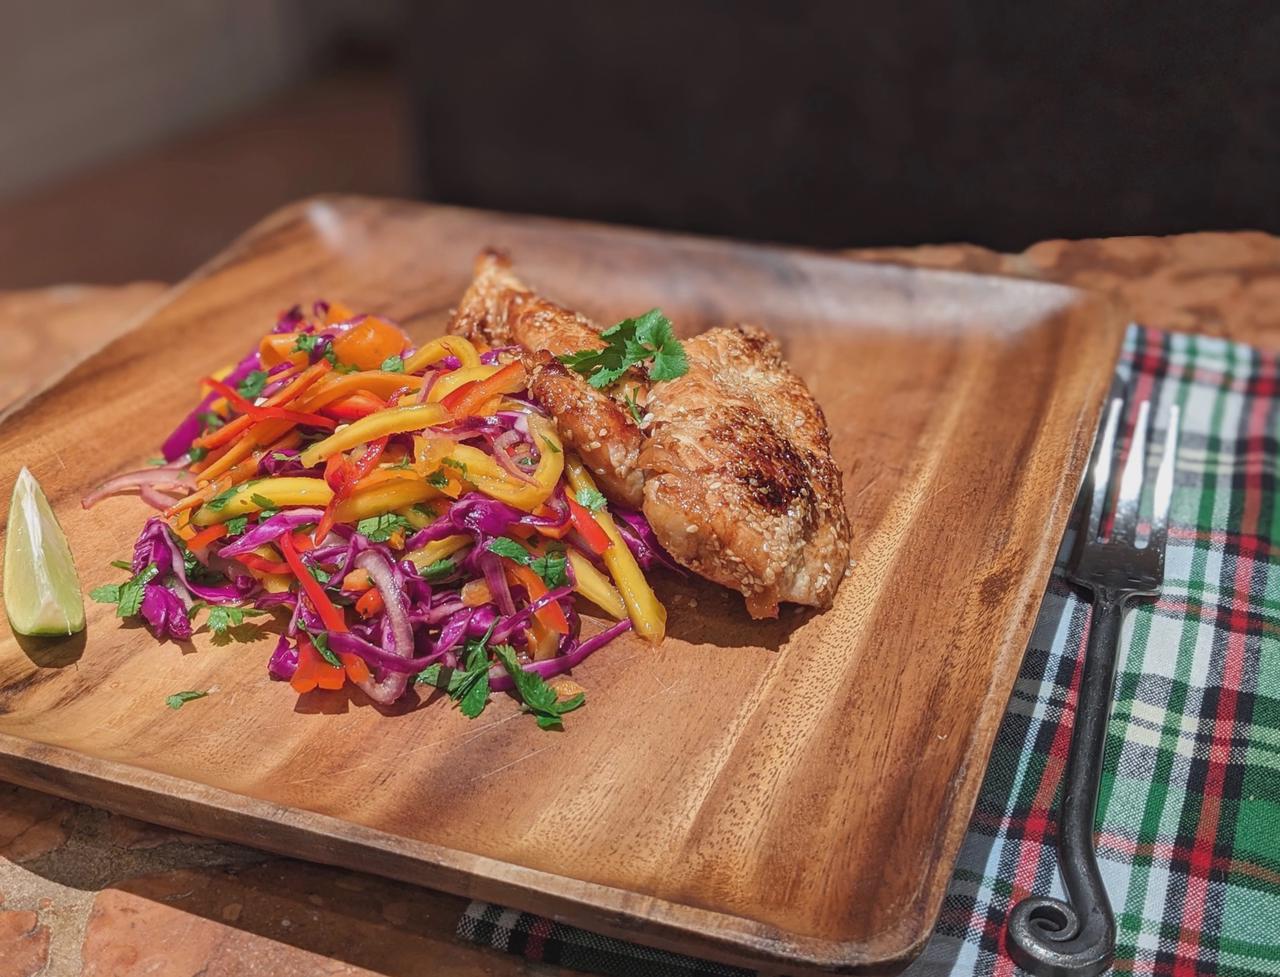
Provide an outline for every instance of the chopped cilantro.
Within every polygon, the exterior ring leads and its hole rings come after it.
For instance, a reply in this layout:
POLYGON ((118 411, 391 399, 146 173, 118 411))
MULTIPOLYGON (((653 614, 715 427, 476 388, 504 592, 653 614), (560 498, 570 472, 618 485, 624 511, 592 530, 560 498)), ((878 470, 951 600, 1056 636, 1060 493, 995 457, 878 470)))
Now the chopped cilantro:
POLYGON ((169 695, 165 700, 168 707, 175 710, 179 709, 187 702, 203 698, 209 695, 209 691, 200 691, 188 690, 169 695))
POLYGON ((448 484, 448 478, 445 474, 442 469, 438 469, 425 477, 428 483, 437 488, 445 488, 448 484))
POLYGON ((360 520, 356 526, 357 532, 364 536, 372 542, 386 542, 393 534, 407 530, 411 527, 407 519, 393 512, 389 512, 360 520))
POLYGON ((456 572, 457 566, 453 559, 447 557, 436 560, 421 571, 422 577, 429 582, 434 583, 446 578, 456 572))
POLYGON ((163 457, 149 458, 146 463, 148 466, 157 467, 165 466, 168 462, 163 457))
POLYGON ((237 392, 246 399, 252 401, 259 397, 267 384, 268 378, 267 372, 262 370, 253 370, 242 379, 237 386, 237 392))
POLYGON ((403 358, 399 355, 393 355, 386 358, 382 363, 380 369, 385 372, 403 373, 405 368, 403 358))
POLYGON ((566 585, 568 581, 565 569, 566 557, 563 552, 551 551, 540 557, 535 558, 529 563, 530 569, 543 579, 549 588, 553 588, 566 585))
POLYGON ((396 462, 385 467, 392 470, 411 470, 413 466, 413 460, 409 455, 405 455, 396 462))
POLYGON ((282 451, 276 451, 271 454, 274 460, 281 461, 290 461, 294 456, 282 451))
POLYGON ((585 694, 578 693, 561 702, 554 689, 549 686, 539 674, 522 668, 512 647, 508 645, 496 645, 491 649, 513 682, 517 694, 525 706, 536 718, 539 728, 563 728, 562 716, 582 706, 585 701, 585 694))
POLYGON ((412 506, 413 510, 424 517, 430 519, 436 518, 437 512, 433 507, 423 504, 416 504, 412 506))
POLYGON ((242 534, 246 531, 248 523, 248 516, 239 516, 226 521, 226 538, 233 538, 242 534))
POLYGON ((312 644, 324 660, 331 666, 337 668, 344 668, 343 664, 337 655, 333 652, 329 646, 329 641, 326 633, 321 632, 319 633, 311 633, 312 644))
POLYGON ((237 493, 239 486, 232 485, 205 503, 205 508, 214 511, 219 511, 223 509, 233 496, 237 493))
POLYGON ((556 454, 561 454, 561 448, 549 437, 545 435, 542 435, 542 439, 545 443, 549 452, 556 454))
POLYGON ((140 608, 146 584, 157 576, 158 568, 153 562, 127 581, 120 584, 110 584, 97 587, 90 591, 90 598, 97 602, 116 605, 117 617, 126 618, 137 614, 140 608))
POLYGON ((206 411, 198 414, 198 418, 207 431, 212 431, 222 426, 225 422, 223 417, 216 413, 211 411, 206 411))
POLYGON ((279 510, 270 508, 263 508, 257 513, 259 525, 278 514, 279 510))
POLYGON ((249 500, 262 510, 272 509, 276 508, 275 503, 271 500, 260 494, 256 493, 252 493, 249 500))
POLYGON ((320 567, 309 563, 305 566, 313 578, 318 582, 322 584, 327 584, 331 578, 331 574, 320 567))
POLYGON ((495 554, 512 560, 523 565, 527 565, 531 559, 529 552, 518 542, 507 537, 496 537, 489 542, 487 549, 495 554))
POLYGON ((188 449, 187 456, 190 462, 197 462, 203 460, 208 454, 207 448, 199 446, 194 446, 188 449))
POLYGON ((132 572, 132 565, 130 562, 121 560, 114 560, 110 562, 110 566, 132 572))
POLYGON ((449 466, 459 471, 462 477, 466 477, 467 473, 467 467, 465 463, 452 458, 443 458, 440 464, 449 466))
POLYGON ((632 367, 651 361, 648 377, 655 382, 670 380, 684 375, 688 368, 685 351, 674 333, 671 322, 659 309, 655 308, 641 316, 623 320, 600 335, 609 344, 603 349, 582 351, 561 356, 560 360, 585 377, 595 389, 604 389, 616 382, 632 367))
POLYGON ((580 489, 576 492, 575 499, 579 505, 593 512, 598 512, 604 510, 607 503, 605 497, 596 489, 588 486, 580 489))
POLYGON ((297 336, 293 350, 296 352, 304 352, 310 354, 315 348, 320 338, 313 334, 302 333, 297 336))

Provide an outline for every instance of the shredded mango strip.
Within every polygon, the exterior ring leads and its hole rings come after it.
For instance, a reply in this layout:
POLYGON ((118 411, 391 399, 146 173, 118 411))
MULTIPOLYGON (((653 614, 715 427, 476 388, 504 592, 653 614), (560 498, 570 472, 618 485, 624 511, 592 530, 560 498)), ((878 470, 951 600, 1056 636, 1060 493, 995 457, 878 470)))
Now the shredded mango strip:
POLYGON ((441 497, 440 491, 428 483, 410 479, 400 479, 379 484, 367 490, 355 492, 337 506, 335 516, 337 521, 346 523, 353 522, 441 497))
POLYGON ((501 367, 494 365, 482 365, 474 367, 463 367, 440 376, 432 387, 427 396, 427 402, 436 403, 441 401, 456 390, 473 382, 488 380, 500 371, 501 367))
POLYGON ((562 445, 553 425, 545 419, 531 414, 528 419, 531 434, 543 450, 538 464, 528 482, 516 478, 507 472, 488 454, 472 446, 459 444, 451 452, 452 458, 466 466, 464 471, 459 470, 460 477, 491 497, 525 511, 531 512, 539 508, 551 495, 564 470, 564 454, 562 445), (556 450, 552 450, 547 445, 554 445, 556 450))
POLYGON ((425 569, 440 560, 451 556, 472 543, 472 538, 467 535, 454 535, 430 542, 418 549, 405 553, 405 558, 410 560, 420 569, 425 569))
POLYGON ((603 574, 584 556, 575 549, 569 547, 566 551, 567 558, 575 577, 575 592, 591 601, 618 621, 628 617, 627 607, 620 594, 607 577, 603 574))
MULTIPOLYGON (((618 531, 612 517, 607 510, 590 513, 612 544, 603 552, 602 557, 626 606, 636 633, 654 643, 661 641, 665 633, 666 610, 654 594, 643 573, 618 531)), ((571 487, 575 493, 583 490, 598 491, 594 481, 584 465, 575 455, 565 461, 565 470, 571 487)))
POLYGON ((445 359, 451 355, 457 358, 462 368, 476 367, 481 365, 478 351, 469 341, 460 336, 446 335, 427 343, 404 361, 405 373, 416 373, 423 368, 445 359))
POLYGON ((393 408, 370 415, 354 422, 321 441, 310 446, 301 454, 301 464, 305 467, 311 467, 337 453, 384 436, 409 431, 414 431, 448 421, 450 414, 438 403, 393 408))
POLYGON ((385 399, 403 387, 418 389, 424 382, 423 378, 392 372, 367 371, 327 377, 300 405, 300 409, 310 412, 315 412, 330 404, 362 391, 385 399))
POLYGON ((207 504, 196 510, 192 517, 192 523, 197 526, 206 526, 224 522, 231 518, 259 511, 264 508, 277 508, 285 506, 302 506, 324 508, 332 498, 334 492, 322 479, 296 476, 280 476, 240 485, 218 509, 210 509, 207 504))

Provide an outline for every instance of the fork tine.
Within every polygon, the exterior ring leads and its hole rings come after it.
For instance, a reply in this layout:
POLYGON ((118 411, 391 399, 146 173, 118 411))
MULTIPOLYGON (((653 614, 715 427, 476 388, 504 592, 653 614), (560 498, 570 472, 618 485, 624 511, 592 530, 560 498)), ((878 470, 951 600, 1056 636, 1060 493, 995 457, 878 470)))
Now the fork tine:
POLYGON ((1155 483, 1152 522, 1148 546, 1164 548, 1173 486, 1173 479, 1180 425, 1180 409, 1178 405, 1171 405, 1168 420, 1164 446, 1155 483))
POLYGON ((1111 535, 1113 539, 1132 543, 1135 536, 1146 465, 1147 429, 1151 403, 1145 400, 1140 404, 1130 449, 1124 468, 1116 505, 1116 512, 1111 535))
POLYGON ((1116 397, 1111 400, 1098 448, 1091 482, 1092 493, 1088 510, 1084 517, 1082 542, 1100 537, 1101 524, 1109 486, 1116 438, 1124 399, 1116 397))

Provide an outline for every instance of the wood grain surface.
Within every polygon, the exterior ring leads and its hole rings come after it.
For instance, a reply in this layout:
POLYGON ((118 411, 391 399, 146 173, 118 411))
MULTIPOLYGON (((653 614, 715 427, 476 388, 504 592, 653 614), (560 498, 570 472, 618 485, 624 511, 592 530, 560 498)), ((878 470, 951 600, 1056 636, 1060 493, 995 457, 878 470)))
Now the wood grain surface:
POLYGON ((126 552, 145 512, 135 500, 112 500, 85 514, 77 498, 102 477, 146 458, 193 397, 195 378, 238 354, 282 306, 324 295, 395 316, 419 339, 437 333, 466 281, 471 254, 484 243, 510 247, 528 280, 605 321, 660 303, 685 332, 739 318, 773 328, 829 413, 855 531, 854 566, 831 612, 752 625, 735 596, 695 582, 663 581, 673 637, 658 651, 628 639, 577 670, 591 701, 564 735, 540 732, 504 701, 473 723, 435 702, 379 711, 357 697, 295 696, 264 678, 265 645, 158 647, 143 630, 119 628, 108 608, 92 608, 87 640, 38 647, 0 638, 0 776, 167 824, 549 913, 597 930, 739 962, 892 970, 919 949, 935 917, 1084 462, 1121 331, 1108 303, 1056 285, 864 265, 797 252, 454 210, 337 198, 315 200, 273 216, 173 294, 145 325, 111 345, 0 428, 0 493, 25 463, 41 478, 71 538, 86 588, 108 577, 107 561, 126 552), (163 698, 178 689, 213 687, 215 694, 174 713, 163 698))

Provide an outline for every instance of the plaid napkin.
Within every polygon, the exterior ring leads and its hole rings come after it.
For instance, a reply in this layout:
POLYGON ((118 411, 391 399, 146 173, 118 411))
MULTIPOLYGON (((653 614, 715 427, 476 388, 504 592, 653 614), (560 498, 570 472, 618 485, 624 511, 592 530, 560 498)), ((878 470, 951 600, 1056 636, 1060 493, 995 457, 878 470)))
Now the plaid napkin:
MULTIPOLYGON (((1098 846, 1101 868, 1117 918, 1116 972, 1159 976, 1280 974, 1280 558, 1280 499, 1276 494, 1280 444, 1280 363, 1275 355, 1226 341, 1133 327, 1128 334, 1118 371, 1134 402, 1148 396, 1162 425, 1168 403, 1182 404, 1183 424, 1171 515, 1164 590, 1156 603, 1139 603, 1126 619, 1100 795, 1098 846)), ((1070 743, 1074 704, 1087 635, 1088 605, 1054 574, 998 737, 934 936, 908 972, 913 977, 1021 974, 1005 952, 1005 921, 1011 906, 1030 893, 1061 895, 1055 856, 1055 802, 1070 743)), ((607 975, 736 975, 750 972, 652 950, 484 903, 471 903, 458 926, 459 937, 540 960, 607 975)))

